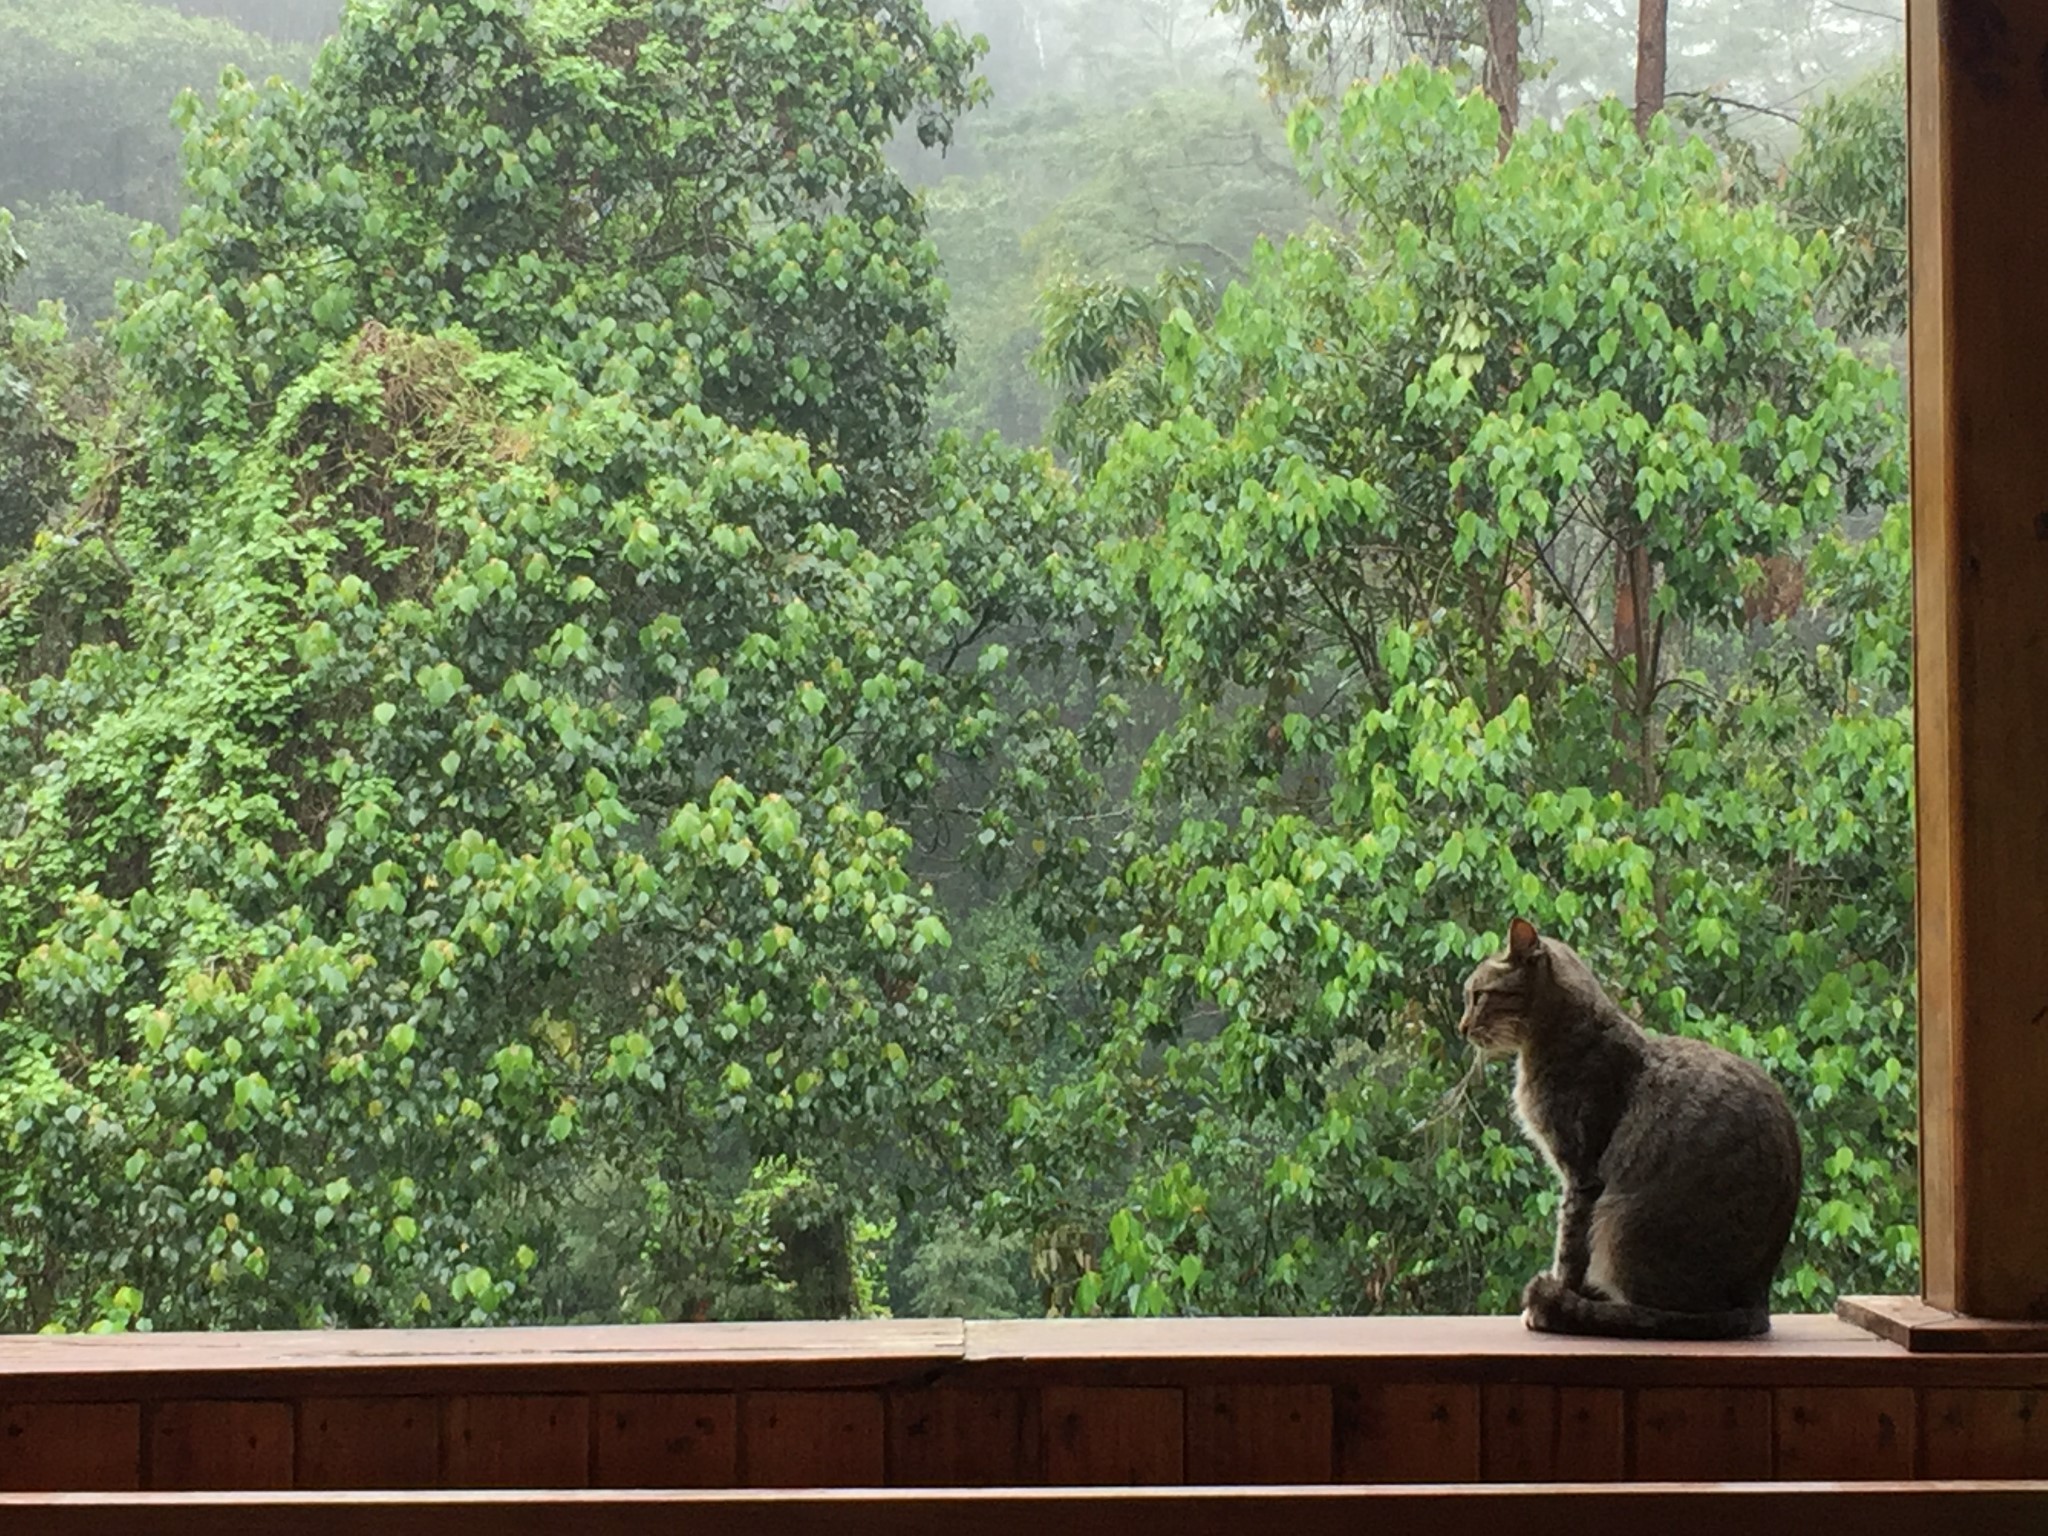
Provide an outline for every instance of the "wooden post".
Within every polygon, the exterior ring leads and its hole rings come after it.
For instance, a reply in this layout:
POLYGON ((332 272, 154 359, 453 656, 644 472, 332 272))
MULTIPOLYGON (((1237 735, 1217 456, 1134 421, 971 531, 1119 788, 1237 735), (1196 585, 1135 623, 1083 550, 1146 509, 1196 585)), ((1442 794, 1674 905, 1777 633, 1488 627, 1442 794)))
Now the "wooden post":
POLYGON ((1912 295, 1911 358, 1924 1297, 1929 1306, 1998 1322, 2048 1321, 2048 420, 2048 6, 2026 0, 1910 0, 1908 19, 1912 295))

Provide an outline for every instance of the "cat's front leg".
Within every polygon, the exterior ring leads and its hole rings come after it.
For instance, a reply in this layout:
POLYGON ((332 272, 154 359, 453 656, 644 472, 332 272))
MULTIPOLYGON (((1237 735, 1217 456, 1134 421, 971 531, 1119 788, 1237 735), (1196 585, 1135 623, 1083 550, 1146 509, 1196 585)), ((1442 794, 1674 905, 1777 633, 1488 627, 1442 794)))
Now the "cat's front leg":
POLYGON ((1590 1236, 1593 1211, 1605 1187, 1594 1180, 1573 1180, 1567 1183, 1559 1214, 1558 1231, 1552 1273, 1565 1289, 1584 1291, 1590 1260, 1590 1236))

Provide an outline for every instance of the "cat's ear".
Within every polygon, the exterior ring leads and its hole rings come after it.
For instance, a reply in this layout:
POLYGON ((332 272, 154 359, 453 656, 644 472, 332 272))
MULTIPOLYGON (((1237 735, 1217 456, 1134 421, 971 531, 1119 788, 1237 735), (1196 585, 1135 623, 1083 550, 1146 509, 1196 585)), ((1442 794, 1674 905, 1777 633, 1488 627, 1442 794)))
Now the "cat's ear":
POLYGON ((1522 917, 1515 917, 1510 923, 1508 944, 1510 958, 1517 963, 1526 963, 1540 952, 1540 937, 1534 924, 1522 917))

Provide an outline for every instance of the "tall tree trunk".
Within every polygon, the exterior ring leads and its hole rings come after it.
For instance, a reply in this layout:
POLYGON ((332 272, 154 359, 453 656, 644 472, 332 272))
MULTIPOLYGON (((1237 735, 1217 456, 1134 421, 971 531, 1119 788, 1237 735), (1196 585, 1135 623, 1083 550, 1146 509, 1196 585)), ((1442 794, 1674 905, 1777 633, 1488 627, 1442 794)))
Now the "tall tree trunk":
POLYGON ((1519 50, 1519 18, 1520 0, 1486 0, 1487 37, 1486 42, 1485 90, 1500 112, 1500 153, 1505 158, 1518 126, 1521 77, 1519 50))
MULTIPOLYGON (((1657 747, 1654 718, 1657 687, 1655 645, 1652 638, 1655 573, 1642 529, 1634 525, 1630 510, 1624 507, 1618 520, 1614 570, 1613 658, 1616 668, 1616 744, 1633 760, 1632 787, 1638 804, 1649 804, 1657 794, 1657 747), (1632 680, 1621 672, 1632 662, 1635 672, 1632 680)), ((1635 109, 1637 132, 1647 133, 1651 121, 1663 107, 1666 92, 1667 0, 1640 0, 1635 109)))
POLYGON ((1638 54, 1635 93, 1635 121, 1639 133, 1647 131, 1650 121, 1663 108, 1667 83, 1667 0, 1639 0, 1638 54))

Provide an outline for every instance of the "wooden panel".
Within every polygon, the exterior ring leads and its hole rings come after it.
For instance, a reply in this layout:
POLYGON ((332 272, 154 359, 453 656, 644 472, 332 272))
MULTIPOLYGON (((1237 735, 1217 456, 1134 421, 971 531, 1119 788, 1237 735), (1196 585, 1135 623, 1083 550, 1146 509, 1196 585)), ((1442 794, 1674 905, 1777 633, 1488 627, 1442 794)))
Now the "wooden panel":
POLYGON ((1916 1403, 1909 1388, 1783 1389, 1774 1395, 1776 1476, 1790 1480, 1863 1480, 1908 1479, 1915 1475, 1916 1403))
POLYGON ((1957 1391, 1936 1389, 1925 1394, 1922 1403, 1922 1475, 1928 1478, 2048 1478, 2048 1393, 1993 1390, 1957 1391))
POLYGON ((61 1490, 133 1490, 141 1485, 141 1430, 139 1406, 132 1404, 35 1404, 0 1406, 0 1491, 61 1490))
POLYGON ((1335 1391, 1335 1476, 1341 1482, 1475 1482, 1480 1473, 1480 1424, 1478 1388, 1465 1384, 1346 1384, 1335 1391))
POLYGON ((1642 1489, 1627 1487, 1334 1487, 1278 1490, 1180 1489, 763 1492, 757 1491, 461 1491, 243 1495, 0 1495, 0 1528, 55 1536, 350 1536, 703 1536, 1109 1536, 1358 1536, 1365 1531, 1425 1536, 1585 1536, 1591 1533, 1654 1532, 1658 1536, 1807 1536, 1840 1529, 1862 1536, 1925 1536, 1929 1532, 1967 1532, 1971 1536, 2037 1536, 2048 1524, 2048 1485, 1777 1485, 1642 1489))
POLYGON ((902 1486, 1022 1486, 1038 1481, 1040 1465, 1037 1442, 1038 1416, 1035 1396, 1019 1389, 975 1390, 971 1388, 943 1386, 928 1389, 892 1392, 888 1400, 888 1482, 902 1486))
POLYGON ((1186 1391, 1186 1481, 1196 1484, 1325 1483, 1332 1480, 1334 1463, 1332 1391, 1325 1386, 1193 1386, 1186 1391))
POLYGON ((738 1485, 737 1405, 733 1394, 610 1394, 597 1399, 593 1408, 596 1427, 594 1484, 601 1487, 684 1488, 718 1488, 738 1485))
POLYGON ((2048 885, 2040 871, 2048 824, 2041 765, 2048 762, 2048 655, 2048 436, 2039 425, 2040 361, 2048 351, 2048 301, 2038 277, 2048 266, 2048 201, 2039 194, 2048 155, 2048 6, 1916 0, 1909 13, 1915 683, 1924 1287, 1930 1303, 1978 1318, 2039 1321, 2048 1316, 2048 1181, 2038 1177, 2040 1112, 2048 1097, 2048 943, 2048 885))
POLYGON ((1482 1472, 1488 1482, 1601 1482, 1622 1480, 1626 1472, 1625 1394, 1618 1389, 1572 1388, 1510 1384, 1485 1387, 1482 1472))
POLYGON ((1772 1400, 1770 1392, 1753 1389, 1656 1389, 1642 1389, 1633 1395, 1633 1478, 1642 1481, 1738 1481, 1770 1478, 1772 1474, 1772 1400))
POLYGON ((443 1486, 459 1488, 576 1488, 588 1484, 591 1449, 590 1399, 581 1396, 491 1394, 451 1398, 444 1406, 442 1434, 443 1486))
POLYGON ((145 1422, 144 1479, 151 1488, 162 1490, 285 1489, 293 1486, 294 1428, 292 1405, 280 1401, 168 1401, 150 1406, 145 1422))
POLYGON ((437 1486, 440 1476, 441 1405, 434 1399, 395 1397, 341 1397, 306 1399, 298 1407, 296 1486, 312 1489, 417 1488, 437 1486))
POLYGON ((740 1404, 740 1475, 745 1486, 758 1488, 849 1487, 880 1486, 885 1480, 884 1412, 881 1396, 867 1392, 767 1392, 744 1394, 740 1404))
POLYGON ((1047 1387, 1040 1396, 1042 1462, 1045 1482, 1056 1485, 1152 1485, 1181 1483, 1184 1479, 1184 1397, 1179 1388, 1047 1387))

